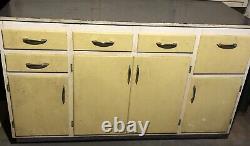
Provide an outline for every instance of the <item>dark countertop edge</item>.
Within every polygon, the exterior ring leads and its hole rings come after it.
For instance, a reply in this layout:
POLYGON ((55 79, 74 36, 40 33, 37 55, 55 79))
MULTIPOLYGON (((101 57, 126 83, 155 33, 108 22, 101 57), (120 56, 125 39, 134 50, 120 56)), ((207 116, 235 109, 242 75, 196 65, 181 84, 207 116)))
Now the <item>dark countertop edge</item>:
POLYGON ((230 25, 212 24, 188 24, 170 23, 146 23, 128 22, 120 22, 102 21, 93 21, 79 20, 61 19, 56 19, 38 18, 34 18, 8 17, 4 17, 0 16, 0 21, 6 21, 25 22, 44 23, 52 23, 71 24, 79 24, 98 25, 106 25, 125 26, 139 26, 158 27, 181 27, 200 28, 225 28, 244 29, 250 29, 250 25, 230 25))

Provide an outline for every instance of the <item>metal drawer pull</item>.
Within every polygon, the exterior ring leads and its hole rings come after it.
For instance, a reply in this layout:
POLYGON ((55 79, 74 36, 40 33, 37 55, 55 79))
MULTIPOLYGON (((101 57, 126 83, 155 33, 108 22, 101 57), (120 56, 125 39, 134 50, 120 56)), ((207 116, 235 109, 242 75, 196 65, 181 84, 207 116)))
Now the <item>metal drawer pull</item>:
POLYGON ((139 65, 137 65, 136 77, 135 82, 137 85, 139 78, 140 72, 139 65))
POLYGON ((128 81, 127 81, 129 85, 131 78, 131 68, 129 64, 128 75, 128 81))
POLYGON ((36 40, 25 38, 23 38, 23 42, 30 45, 38 45, 46 43, 48 41, 46 39, 36 40))
POLYGON ((114 45, 114 42, 112 41, 105 42, 101 42, 96 40, 93 40, 92 42, 95 46, 102 47, 108 47, 114 45))
POLYGON ((26 67, 30 69, 41 69, 46 68, 49 64, 49 63, 35 64, 30 63, 26 63, 26 67))
POLYGON ((193 95, 191 99, 191 103, 193 103, 195 99, 196 95, 196 86, 193 86, 193 95))
POLYGON ((224 49, 233 49, 237 47, 237 44, 236 43, 230 44, 222 44, 221 43, 217 44, 218 47, 224 49))
POLYGON ((161 48, 166 49, 172 49, 177 47, 177 43, 167 44, 162 44, 161 42, 157 42, 156 45, 161 48))
POLYGON ((63 85, 62 94, 62 103, 65 104, 65 87, 63 85))

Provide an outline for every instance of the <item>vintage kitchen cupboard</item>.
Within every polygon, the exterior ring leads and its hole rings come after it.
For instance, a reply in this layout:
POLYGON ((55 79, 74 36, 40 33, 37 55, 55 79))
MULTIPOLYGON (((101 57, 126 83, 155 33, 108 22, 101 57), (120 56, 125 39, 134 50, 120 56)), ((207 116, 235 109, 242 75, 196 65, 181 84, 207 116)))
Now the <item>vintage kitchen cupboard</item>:
POLYGON ((1 33, 0 38, 1 58, 7 98, 12 134, 18 141, 38 140, 64 140, 93 139, 144 138, 193 137, 206 136, 211 137, 228 136, 249 67, 250 49, 250 28, 247 24, 249 20, 237 12, 227 7, 222 3, 216 3, 192 0, 126 1, 106 0, 108 1, 76 0, 50 1, 50 5, 47 4, 48 0, 36 2, 32 0, 11 0, 0 12, 0 25, 1 33), (120 132, 105 133, 101 128, 102 121, 112 121, 115 116, 124 122, 135 121, 150 122, 145 136, 139 138, 138 133, 120 132))

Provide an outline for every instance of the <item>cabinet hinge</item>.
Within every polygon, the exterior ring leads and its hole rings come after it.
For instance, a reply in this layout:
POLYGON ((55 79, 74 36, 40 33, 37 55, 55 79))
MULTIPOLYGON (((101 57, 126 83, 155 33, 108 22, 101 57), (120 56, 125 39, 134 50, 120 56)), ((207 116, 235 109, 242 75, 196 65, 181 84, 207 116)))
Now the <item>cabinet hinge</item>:
POLYGON ((14 121, 11 121, 12 127, 13 128, 15 129, 15 126, 14 121))
POLYGON ((73 71, 73 64, 70 64, 70 69, 72 73, 73 71))
POLYGON ((181 119, 179 119, 178 124, 179 127, 181 124, 181 119))
POLYGON ((6 86, 8 92, 10 92, 10 86, 8 82, 6 86))
POLYGON ((242 84, 239 89, 239 92, 241 92, 242 88, 242 84))
POLYGON ((189 73, 191 73, 192 67, 193 66, 189 66, 189 73))
POLYGON ((74 127, 74 121, 71 121, 71 127, 74 127))
POLYGON ((229 126, 232 122, 232 119, 229 120, 229 126))

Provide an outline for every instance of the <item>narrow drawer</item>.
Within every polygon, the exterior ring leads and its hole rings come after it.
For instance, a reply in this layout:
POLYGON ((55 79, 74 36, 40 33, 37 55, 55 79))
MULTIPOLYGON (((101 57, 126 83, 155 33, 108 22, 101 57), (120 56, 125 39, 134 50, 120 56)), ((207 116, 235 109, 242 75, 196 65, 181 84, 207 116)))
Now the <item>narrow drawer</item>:
POLYGON ((248 62, 250 54, 250 49, 249 44, 250 40, 250 36, 224 35, 202 35, 200 40, 200 44, 198 49, 195 68, 194 72, 197 73, 244 73, 246 69, 248 62))
POLYGON ((66 32, 62 31, 51 31, 43 30, 39 31, 35 30, 29 31, 31 30, 20 30, 8 29, 4 29, 3 31, 2 29, 4 48, 7 49, 38 49, 57 50, 67 50, 67 37, 66 32))
POLYGON ((195 35, 182 35, 168 34, 164 35, 146 34, 139 34, 138 47, 138 51, 141 52, 185 52, 193 52, 194 45, 195 41, 195 35))
POLYGON ((68 62, 67 55, 65 54, 42 54, 18 53, 7 53, 6 55, 6 59, 7 71, 14 71, 19 72, 17 71, 24 72, 68 72, 68 62))
POLYGON ((84 50, 107 51, 130 51, 132 50, 132 46, 133 40, 132 34, 126 33, 93 33, 77 32, 73 32, 73 38, 74 50, 84 50))

